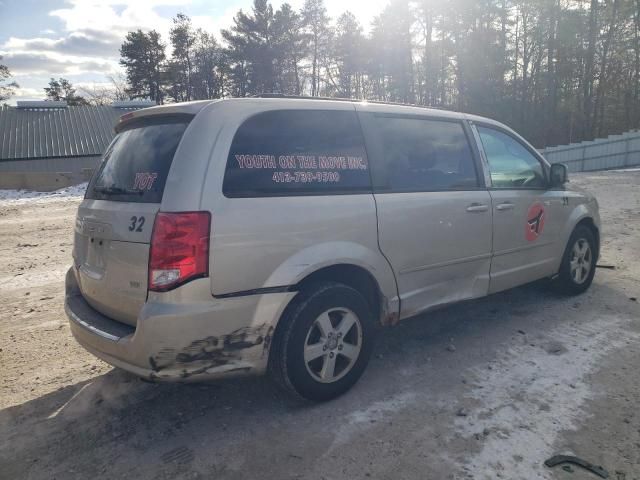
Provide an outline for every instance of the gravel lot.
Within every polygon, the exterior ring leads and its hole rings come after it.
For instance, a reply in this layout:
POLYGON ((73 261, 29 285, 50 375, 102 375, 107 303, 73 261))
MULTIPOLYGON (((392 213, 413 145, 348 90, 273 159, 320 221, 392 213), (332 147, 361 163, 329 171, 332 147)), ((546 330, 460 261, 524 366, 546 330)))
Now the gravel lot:
POLYGON ((300 404, 285 397, 264 377, 197 385, 149 385, 86 354, 72 339, 63 310, 63 276, 70 261, 73 221, 79 197, 45 196, 23 199, 0 199, 0 425, 0 478, 67 479, 107 478, 306 479, 585 479, 598 478, 576 467, 573 473, 542 465, 554 453, 572 453, 607 469, 612 480, 640 479, 640 212, 640 170, 573 175, 572 181, 598 194, 604 229, 602 263, 616 269, 598 269, 593 287, 584 296, 563 298, 536 284, 442 310, 384 331, 367 372, 352 392, 330 403, 318 405, 300 404))

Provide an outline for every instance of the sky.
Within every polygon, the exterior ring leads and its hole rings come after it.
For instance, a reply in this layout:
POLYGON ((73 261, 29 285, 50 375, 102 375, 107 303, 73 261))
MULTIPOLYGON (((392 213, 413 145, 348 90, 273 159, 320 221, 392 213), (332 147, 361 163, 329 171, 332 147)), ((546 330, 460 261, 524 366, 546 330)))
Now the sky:
MULTIPOLYGON (((9 103, 21 100, 44 98, 44 89, 51 77, 65 77, 78 87, 99 87, 108 83, 107 76, 124 73, 118 63, 120 46, 127 32, 136 29, 159 31, 168 44, 171 17, 180 12, 190 15, 195 26, 214 33, 219 38, 219 30, 231 26, 238 9, 251 10, 252 0, 4 0, 0 0, 0 55, 20 87, 9 103)), ((382 10, 387 0, 324 0, 329 15, 334 18, 349 9, 366 29, 375 15, 382 10)), ((298 10, 305 0, 288 0, 298 10)), ((272 0, 276 9, 284 1, 272 0)))

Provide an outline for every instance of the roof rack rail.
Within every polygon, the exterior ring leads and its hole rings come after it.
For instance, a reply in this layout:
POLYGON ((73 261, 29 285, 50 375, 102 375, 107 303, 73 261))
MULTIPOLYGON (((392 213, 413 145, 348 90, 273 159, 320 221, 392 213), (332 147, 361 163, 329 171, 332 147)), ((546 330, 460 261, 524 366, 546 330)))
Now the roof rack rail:
POLYGON ((440 107, 397 102, 362 99, 358 99, 339 97, 310 96, 298 95, 291 95, 280 93, 259 93, 261 94, 252 95, 251 98, 272 98, 295 99, 326 101, 358 102, 364 102, 374 104, 404 106, 419 108, 438 110, 447 110, 447 109, 440 107))
POLYGON ((280 93, 262 93, 251 96, 253 98, 276 98, 297 99, 314 100, 337 101, 353 102, 366 101, 366 100, 346 98, 340 97, 328 97, 314 96, 296 95, 292 95, 280 93))

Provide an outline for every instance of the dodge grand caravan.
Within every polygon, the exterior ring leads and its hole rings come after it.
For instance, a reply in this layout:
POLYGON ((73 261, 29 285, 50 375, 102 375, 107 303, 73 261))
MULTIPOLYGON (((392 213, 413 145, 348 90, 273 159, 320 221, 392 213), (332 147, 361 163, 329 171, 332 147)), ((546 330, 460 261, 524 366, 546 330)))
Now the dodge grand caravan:
POLYGON ((588 194, 568 188, 566 166, 549 164, 522 137, 498 122, 481 117, 415 107, 360 102, 283 98, 249 98, 198 102, 155 107, 125 114, 116 126, 116 136, 93 177, 77 213, 72 267, 66 277, 66 310, 74 337, 89 351, 113 365, 153 380, 203 380, 233 375, 270 373, 287 389, 307 399, 328 400, 354 385, 367 365, 378 328, 452 302, 476 298, 547 277, 567 294, 581 294, 592 282, 599 251, 600 225, 597 201, 588 194))

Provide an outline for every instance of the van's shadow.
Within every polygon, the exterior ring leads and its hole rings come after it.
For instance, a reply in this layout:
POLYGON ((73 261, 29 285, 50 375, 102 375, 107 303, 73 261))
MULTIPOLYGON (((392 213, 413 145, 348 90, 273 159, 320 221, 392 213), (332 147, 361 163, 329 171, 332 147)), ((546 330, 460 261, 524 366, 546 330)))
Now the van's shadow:
POLYGON ((353 391, 338 400, 322 405, 313 405, 293 400, 282 393, 266 378, 245 378, 209 384, 149 384, 116 369, 89 381, 76 384, 0 412, 0 433, 7 440, 0 449, 0 464, 7 478, 21 478, 28 475, 37 478, 77 478, 105 475, 122 457, 151 456, 162 465, 194 454, 174 448, 190 441, 215 445, 253 440, 246 437, 270 439, 270 430, 290 421, 305 423, 299 437, 323 433, 326 418, 360 409, 392 392, 406 389, 407 378, 397 374, 404 369, 424 366, 424 375, 431 375, 425 362, 434 360, 432 368, 457 356, 460 376, 473 363, 465 360, 465 348, 483 342, 489 351, 523 328, 533 330, 563 322, 570 315, 575 320, 581 309, 604 308, 600 299, 630 303, 623 293, 601 284, 594 285, 590 293, 574 298, 560 297, 537 285, 532 285, 471 302, 450 307, 404 323, 397 327, 383 330, 368 371, 353 391), (456 347, 455 356, 446 348, 453 340, 456 347))

